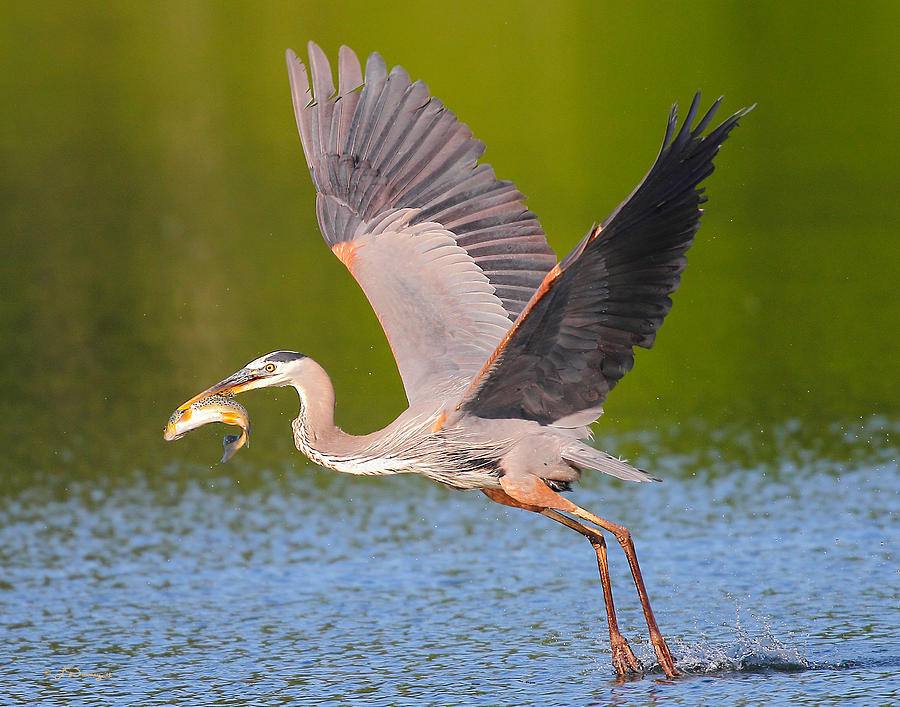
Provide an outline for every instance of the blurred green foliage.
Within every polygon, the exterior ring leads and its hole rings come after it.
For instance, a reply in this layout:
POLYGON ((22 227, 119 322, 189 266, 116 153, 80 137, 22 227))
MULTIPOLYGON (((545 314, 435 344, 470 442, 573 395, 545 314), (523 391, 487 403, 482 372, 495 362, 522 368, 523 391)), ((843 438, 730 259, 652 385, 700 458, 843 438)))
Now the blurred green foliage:
MULTIPOLYGON (((0 15, 0 227, 5 255, 0 263, 0 408, 9 475, 70 468, 104 474, 199 454, 189 443, 163 447, 161 428, 175 405, 263 352, 290 347, 314 356, 331 372, 338 394, 338 422, 354 433, 375 429, 403 409, 405 399, 386 341, 360 290, 320 240, 314 212, 314 197, 294 126, 283 54, 313 38, 333 57, 344 42, 362 57, 375 50, 427 84, 489 146, 485 159, 526 193, 560 256, 629 193, 656 156, 671 102, 686 106, 697 87, 704 90, 704 104, 726 93, 721 115, 758 102, 722 150, 708 186, 708 210, 675 304, 653 351, 639 353, 635 369, 612 394, 599 427, 603 434, 697 418, 712 426, 746 420, 758 426, 796 418, 814 425, 898 413, 898 163, 900 5, 893 2, 846 3, 718 2, 672 3, 522 2, 373 5, 359 2, 250 2, 74 3, 3 3, 0 15)), ((293 391, 248 395, 257 459, 274 459, 291 451, 287 422, 297 411, 293 391)))

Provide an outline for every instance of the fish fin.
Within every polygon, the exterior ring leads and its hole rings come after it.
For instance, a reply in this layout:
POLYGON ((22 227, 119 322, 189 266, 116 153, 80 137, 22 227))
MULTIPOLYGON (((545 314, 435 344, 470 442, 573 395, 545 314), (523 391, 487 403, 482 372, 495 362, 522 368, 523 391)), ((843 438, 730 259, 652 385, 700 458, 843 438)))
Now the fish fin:
POLYGON ((241 437, 238 435, 225 435, 223 438, 223 443, 224 453, 220 463, 225 463, 232 457, 239 447, 236 443, 241 437))

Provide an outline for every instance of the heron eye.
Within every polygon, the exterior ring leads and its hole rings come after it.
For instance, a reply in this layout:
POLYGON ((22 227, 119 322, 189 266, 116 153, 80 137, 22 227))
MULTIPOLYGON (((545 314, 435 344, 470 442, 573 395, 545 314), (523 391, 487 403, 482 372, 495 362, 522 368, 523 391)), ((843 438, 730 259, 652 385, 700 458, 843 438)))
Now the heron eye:
POLYGON ((273 363, 268 363, 264 368, 265 372, 271 373, 275 371, 276 367, 273 363))

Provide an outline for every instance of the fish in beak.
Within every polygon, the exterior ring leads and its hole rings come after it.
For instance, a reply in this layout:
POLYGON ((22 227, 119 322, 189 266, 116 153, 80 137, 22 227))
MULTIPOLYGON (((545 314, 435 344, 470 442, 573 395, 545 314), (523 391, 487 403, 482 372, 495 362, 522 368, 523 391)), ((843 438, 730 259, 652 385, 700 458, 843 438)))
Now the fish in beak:
POLYGON ((213 394, 188 403, 178 408, 169 419, 164 432, 164 439, 169 441, 178 439, 191 431, 210 423, 219 422, 239 426, 242 430, 241 435, 226 435, 223 441, 224 453, 222 463, 227 462, 237 450, 249 442, 250 422, 247 410, 230 395, 213 394))
POLYGON ((292 375, 296 375, 293 366, 307 359, 303 354, 289 351, 276 351, 254 360, 235 373, 209 388, 199 393, 178 407, 169 420, 164 435, 165 440, 177 439, 192 430, 213 422, 222 422, 242 427, 242 435, 227 435, 223 441, 224 451, 223 462, 227 461, 238 449, 248 443, 250 427, 249 416, 245 408, 234 400, 235 395, 257 388, 292 385, 292 375))

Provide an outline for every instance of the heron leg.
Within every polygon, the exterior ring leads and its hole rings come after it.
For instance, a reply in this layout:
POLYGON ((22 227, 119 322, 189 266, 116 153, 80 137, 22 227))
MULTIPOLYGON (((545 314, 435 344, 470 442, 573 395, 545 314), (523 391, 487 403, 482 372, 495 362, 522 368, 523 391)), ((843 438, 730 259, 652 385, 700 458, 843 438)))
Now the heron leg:
POLYGON ((539 478, 531 475, 512 478, 508 475, 500 479, 502 489, 517 502, 541 509, 548 509, 565 512, 595 525, 614 534, 626 555, 642 607, 652 643, 660 665, 668 677, 674 677, 678 674, 666 642, 659 629, 652 610, 639 566, 631 534, 627 528, 603 519, 567 500, 552 490, 539 478))
POLYGON ((642 667, 625 638, 619 630, 615 613, 607 557, 606 542, 601 533, 555 511, 548 509, 544 509, 540 513, 578 532, 587 537, 596 553, 603 591, 614 667, 619 675, 624 675, 629 669, 635 672, 642 672, 642 667))
POLYGON ((625 675, 627 671, 642 672, 642 666, 635 656, 627 641, 620 631, 616 619, 607 559, 606 542, 601 532, 553 510, 525 504, 518 502, 501 490, 493 489, 481 489, 490 499, 498 503, 539 513, 576 531, 585 536, 590 542, 596 553, 604 598, 614 667, 618 675, 625 675))

